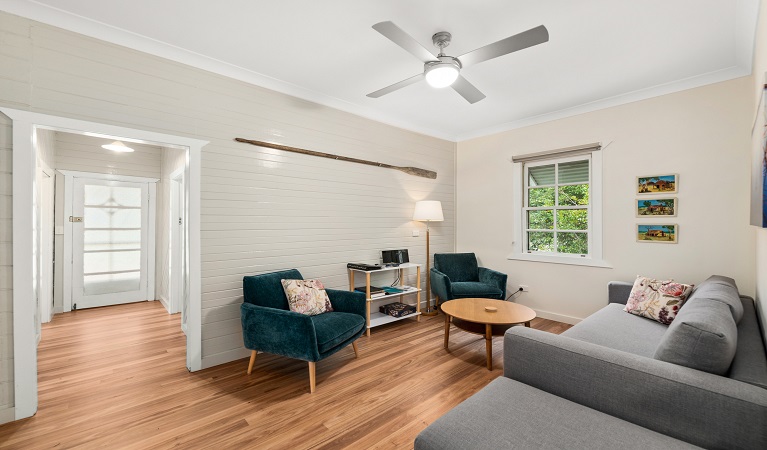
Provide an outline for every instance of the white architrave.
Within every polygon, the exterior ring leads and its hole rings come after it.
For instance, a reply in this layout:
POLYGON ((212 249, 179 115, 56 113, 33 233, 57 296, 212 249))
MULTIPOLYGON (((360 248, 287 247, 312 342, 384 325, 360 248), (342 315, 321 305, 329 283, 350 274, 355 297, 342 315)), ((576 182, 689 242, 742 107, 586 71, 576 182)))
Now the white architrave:
POLYGON ((187 368, 191 371, 201 370, 201 308, 200 207, 201 149, 209 142, 196 139, 110 125, 0 107, 0 111, 13 121, 13 241, 12 245, 13 257, 14 390, 15 405, 14 412, 16 420, 33 416, 37 409, 37 349, 35 341, 35 303, 30 300, 34 298, 34 260, 33 251, 34 209, 33 196, 36 191, 36 153, 33 139, 37 128, 42 128, 81 134, 87 132, 134 142, 160 143, 167 147, 182 148, 187 150, 185 194, 187 199, 188 263, 186 278, 190 304, 189 309, 187 339, 187 368))

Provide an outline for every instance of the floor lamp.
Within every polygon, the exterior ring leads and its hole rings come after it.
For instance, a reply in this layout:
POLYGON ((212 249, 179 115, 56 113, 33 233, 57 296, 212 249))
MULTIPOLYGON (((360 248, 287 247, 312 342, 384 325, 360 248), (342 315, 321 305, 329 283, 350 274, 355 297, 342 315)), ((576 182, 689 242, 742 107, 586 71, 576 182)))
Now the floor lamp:
POLYGON ((421 314, 431 316, 438 314, 436 310, 431 308, 430 275, 430 251, 429 246, 430 242, 429 229, 429 223, 433 221, 437 222, 445 220, 444 218, 440 201, 417 201, 415 207, 413 218, 414 221, 425 221, 427 226, 426 239, 426 308, 421 314))

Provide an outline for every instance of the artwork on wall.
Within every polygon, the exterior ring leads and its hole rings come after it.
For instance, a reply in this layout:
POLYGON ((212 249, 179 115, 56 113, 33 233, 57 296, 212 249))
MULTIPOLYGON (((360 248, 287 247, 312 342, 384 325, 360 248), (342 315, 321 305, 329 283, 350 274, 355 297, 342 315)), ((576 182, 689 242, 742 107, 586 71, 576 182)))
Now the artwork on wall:
POLYGON ((678 224, 637 224, 637 241, 644 243, 677 243, 678 224))
POLYGON ((677 215, 677 197, 667 197, 669 198, 647 199, 636 199, 636 217, 647 217, 651 216, 660 217, 673 217, 677 215))
POLYGON ((760 227, 767 228, 767 72, 764 76, 765 83, 759 97, 757 113, 752 131, 754 145, 753 149, 752 164, 751 205, 751 224, 760 227))
POLYGON ((677 193, 677 185, 678 175, 673 174, 664 175, 637 177, 637 194, 660 194, 677 193))

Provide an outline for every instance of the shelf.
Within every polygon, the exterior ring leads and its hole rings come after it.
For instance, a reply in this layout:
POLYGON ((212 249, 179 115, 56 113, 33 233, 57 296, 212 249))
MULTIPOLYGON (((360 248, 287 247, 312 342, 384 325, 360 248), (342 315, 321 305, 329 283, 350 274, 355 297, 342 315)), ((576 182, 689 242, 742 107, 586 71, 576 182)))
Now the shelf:
POLYGON ((385 314, 378 312, 371 312, 370 317, 370 323, 368 328, 379 326, 384 324, 398 321, 410 318, 414 318, 422 314, 419 312, 414 313, 401 317, 395 317, 385 314))
MULTIPOLYGON (((371 301, 381 300, 393 297, 397 297, 414 293, 420 292, 423 290, 421 289, 415 289, 404 292, 398 293, 393 293, 382 296, 371 298, 365 299, 370 302, 371 301)), ((357 292, 361 292, 356 290, 355 290, 357 292)))
POLYGON ((383 267, 379 269, 366 271, 361 269, 347 268, 347 269, 352 271, 364 273, 377 273, 389 271, 393 270, 406 269, 420 267, 422 264, 409 263, 405 263, 398 266, 383 267))

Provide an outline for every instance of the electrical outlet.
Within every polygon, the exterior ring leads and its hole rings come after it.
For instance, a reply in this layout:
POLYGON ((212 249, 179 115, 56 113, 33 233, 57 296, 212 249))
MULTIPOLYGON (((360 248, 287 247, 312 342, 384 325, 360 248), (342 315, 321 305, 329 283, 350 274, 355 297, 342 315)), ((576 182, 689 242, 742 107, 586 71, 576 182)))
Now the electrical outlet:
POLYGON ((412 230, 412 237, 419 237, 420 235, 420 230, 412 230))
POLYGON ((527 285, 520 285, 519 288, 524 292, 529 292, 529 286, 527 285))

